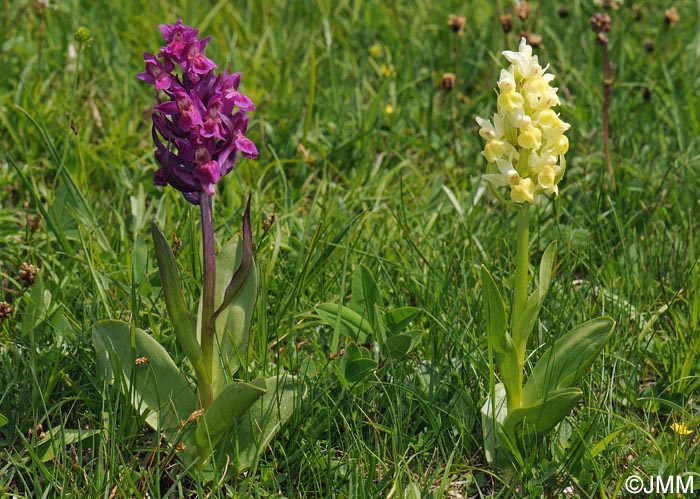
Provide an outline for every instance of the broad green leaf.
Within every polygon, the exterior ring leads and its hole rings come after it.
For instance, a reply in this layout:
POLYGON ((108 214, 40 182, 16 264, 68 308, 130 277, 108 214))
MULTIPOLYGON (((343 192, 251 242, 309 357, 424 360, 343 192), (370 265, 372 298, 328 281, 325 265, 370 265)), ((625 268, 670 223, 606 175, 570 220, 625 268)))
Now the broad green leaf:
POLYGON ((50 429, 47 436, 36 444, 35 451, 38 458, 42 463, 49 461, 55 458, 57 454, 65 453, 65 447, 84 442, 84 447, 87 448, 97 449, 99 445, 99 439, 101 430, 66 429, 61 426, 50 429))
POLYGON ((417 346, 422 338, 422 332, 417 330, 413 330, 405 333, 396 334, 385 339, 382 348, 383 354, 394 360, 401 360, 417 346))
POLYGON ((523 388, 523 405, 527 406, 534 405, 540 401, 549 398, 549 393, 573 386, 588 370, 612 333, 615 323, 610 317, 601 317, 589 321, 575 328, 556 341, 550 349, 545 352, 535 366, 523 388))
POLYGON ((160 276, 168 314, 174 331, 179 344, 187 356, 194 369, 199 381, 204 383, 208 382, 208 374, 204 369, 202 350, 197 340, 195 328, 184 298, 180 277, 174 255, 165 237, 153 219, 151 223, 151 229, 155 246, 160 276))
POLYGON ((543 254, 540 263, 538 289, 539 301, 542 303, 548 291, 550 285, 553 266, 557 245, 555 240, 548 245, 543 254))
MULTIPOLYGON (((243 271, 247 243, 244 238, 236 236, 227 242, 216 257, 216 303, 218 307, 216 321, 216 334, 218 362, 214 362, 213 378, 214 396, 220 393, 244 363, 250 337, 250 330, 258 289, 258 273, 251 255, 249 266, 243 271), (246 279, 240 279, 244 273, 246 279)), ((250 220, 244 221, 244 233, 250 231, 250 220)))
POLYGON ((214 314, 214 319, 227 307, 232 303, 233 299, 241 293, 247 281, 249 275, 251 271, 255 271, 253 264, 253 247, 252 232, 250 218, 250 207, 251 197, 249 196, 246 209, 244 213, 242 232, 242 254, 235 272, 233 272, 231 279, 226 288, 221 302, 214 314))
POLYGON ((359 314, 368 317, 372 328, 376 333, 378 324, 376 311, 376 307, 383 307, 383 301, 375 280, 367 267, 361 264, 353 273, 352 278, 352 294, 349 306, 351 308, 359 314))
POLYGON ((484 314, 487 331, 487 338, 493 349, 496 354, 504 354, 508 348, 506 336, 507 326, 507 320, 504 302, 500 293, 491 275, 486 268, 482 265, 482 274, 483 288, 482 295, 484 314))
POLYGON ((502 383, 495 384, 495 401, 490 394, 481 409, 482 423, 482 431, 484 442, 484 452, 488 463, 492 465, 498 463, 498 449, 501 445, 501 426, 506 416, 507 410, 507 399, 505 387, 502 383), (496 418, 493 417, 495 407, 496 418))
POLYGON ((372 372, 377 369, 377 363, 368 349, 356 345, 351 343, 346 348, 339 366, 341 371, 341 379, 348 388, 361 382, 372 372))
POLYGON ((146 414, 146 422, 156 430, 171 429, 178 430, 180 421, 187 419, 198 406, 197 397, 191 386, 162 346, 149 334, 124 322, 118 321, 101 321, 93 329, 92 337, 103 375, 110 371, 103 366, 107 362, 120 379, 135 408, 142 414, 146 414))
POLYGON ((325 323, 333 327, 339 327, 342 334, 353 339, 353 340, 361 343, 366 341, 373 333, 368 320, 350 308, 342 305, 331 303, 323 303, 316 308, 316 312, 325 323))
POLYGON ((535 326, 540 310, 550 286, 553 264, 556 251, 556 242, 551 242, 542 255, 539 272, 539 280, 537 288, 528 298, 525 308, 513 332, 513 341, 518 352, 519 358, 524 358, 528 340, 535 326))
POLYGON ((301 401, 305 395, 305 387, 296 377, 284 374, 279 376, 266 379, 267 392, 254 403, 250 409, 237 421, 233 442, 237 450, 233 457, 237 458, 238 468, 239 472, 252 466, 260 455, 298 407, 297 403, 301 401))
POLYGON ((211 405, 205 412, 202 418, 198 422, 196 434, 196 440, 199 447, 207 455, 206 450, 214 447, 221 438, 223 433, 233 428, 237 420, 262 396, 266 393, 266 381, 262 378, 258 378, 251 383, 237 382, 229 385, 216 397, 211 405))
POLYGON ((387 336, 390 337, 403 331, 410 323, 421 311, 419 308, 411 307, 402 307, 383 314, 382 319, 387 332, 387 336))
POLYGON ((562 420, 568 415, 581 398, 583 394, 579 388, 563 388, 565 389, 550 392, 546 400, 539 400, 535 404, 513 410, 506 417, 503 422, 503 428, 515 443, 527 449, 528 446, 533 445, 552 430, 562 420))

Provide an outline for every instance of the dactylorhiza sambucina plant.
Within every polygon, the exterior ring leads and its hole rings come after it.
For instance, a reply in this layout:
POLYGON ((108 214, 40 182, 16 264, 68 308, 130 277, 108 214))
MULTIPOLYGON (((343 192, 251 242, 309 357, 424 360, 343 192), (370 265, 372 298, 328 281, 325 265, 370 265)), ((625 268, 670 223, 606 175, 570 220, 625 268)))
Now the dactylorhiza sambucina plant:
POLYGON ((570 128, 552 108, 560 104, 556 88, 550 86, 554 76, 540 65, 530 46, 522 38, 518 51, 503 51, 510 67, 501 71, 498 87, 497 111, 491 120, 477 118, 481 135, 487 142, 483 152, 488 162, 488 173, 483 175, 498 196, 498 187, 508 187, 511 201, 505 201, 517 210, 516 256, 511 304, 508 308, 492 276, 486 268, 482 266, 483 298, 491 374, 489 398, 482 409, 483 427, 487 460, 498 466, 507 466, 521 460, 526 450, 530 450, 566 416, 583 396, 577 385, 609 338, 615 325, 612 319, 603 317, 586 322, 560 337, 541 357, 525 381, 525 362, 528 339, 535 326, 550 283, 556 245, 552 242, 544 252, 541 261, 538 281, 529 297, 529 221, 530 207, 541 195, 556 195, 566 167, 565 157, 569 144, 564 133, 570 128), (496 385, 496 367, 501 381, 496 385))
POLYGON ((246 375, 247 350, 257 291, 257 274, 253 258, 249 199, 243 219, 242 238, 231 239, 216 256, 212 201, 216 184, 234 168, 239 154, 249 158, 257 158, 257 148, 245 135, 248 123, 247 112, 255 109, 252 100, 239 91, 241 73, 215 73, 216 64, 202 54, 210 38, 198 39, 198 31, 178 21, 174 25, 159 26, 165 42, 158 55, 144 54, 146 70, 137 77, 154 86, 156 95, 152 132, 159 167, 154 176, 154 184, 162 186, 170 185, 181 192, 186 200, 200 208, 202 240, 202 288, 196 320, 187 306, 174 254, 154 219, 152 229, 162 287, 168 313, 177 341, 189 364, 181 371, 163 347, 148 333, 124 322, 104 320, 94 328, 93 337, 100 368, 107 379, 118 380, 148 424, 163 435, 187 466, 207 472, 230 462, 229 470, 239 471, 253 465, 261 451, 292 413, 297 396, 303 396, 303 389, 293 376, 280 375, 266 379, 261 377, 248 382, 237 379, 237 375, 246 375))

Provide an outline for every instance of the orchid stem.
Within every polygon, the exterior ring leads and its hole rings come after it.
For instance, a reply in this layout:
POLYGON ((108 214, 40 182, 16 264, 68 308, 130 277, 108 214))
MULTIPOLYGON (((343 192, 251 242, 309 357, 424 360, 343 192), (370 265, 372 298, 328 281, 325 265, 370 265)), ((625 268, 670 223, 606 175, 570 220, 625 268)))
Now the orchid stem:
MULTIPOLYGON (((511 334, 516 345, 520 344, 516 331, 527 303, 529 259, 529 203, 523 203, 519 209, 517 218, 516 253, 515 277, 511 318, 511 334)), ((520 406, 522 395, 524 360, 524 352, 517 350, 518 373, 518 381, 515 393, 508 394, 508 413, 520 406)))
POLYGON ((213 387, 211 383, 213 376, 214 344, 215 336, 215 330, 213 317, 214 309, 216 273, 215 261, 214 235, 212 197, 203 192, 200 197, 203 258, 203 283, 201 299, 202 303, 201 345, 204 367, 209 376, 209 382, 200 383, 200 403, 205 410, 213 401, 213 387))
POLYGON ((607 168, 611 181, 612 188, 615 189, 615 181, 614 172, 611 159, 610 145, 609 116, 610 100, 612 88, 612 79, 610 73, 610 67, 608 43, 605 43, 603 47, 604 55, 604 79, 603 83, 604 89, 603 126, 604 142, 604 151, 607 168))

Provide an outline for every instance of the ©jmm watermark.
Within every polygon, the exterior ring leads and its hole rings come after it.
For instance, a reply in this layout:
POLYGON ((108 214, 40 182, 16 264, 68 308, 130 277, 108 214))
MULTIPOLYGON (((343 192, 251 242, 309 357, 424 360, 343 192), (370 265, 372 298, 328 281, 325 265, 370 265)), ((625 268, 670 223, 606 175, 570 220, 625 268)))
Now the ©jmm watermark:
POLYGON ((636 475, 630 475, 625 481, 624 487, 628 493, 633 494, 652 494, 650 493, 665 494, 669 493, 682 495, 685 494, 691 495, 694 491, 694 475, 685 476, 679 475, 674 475, 666 477, 659 475, 651 475, 646 478, 636 475))

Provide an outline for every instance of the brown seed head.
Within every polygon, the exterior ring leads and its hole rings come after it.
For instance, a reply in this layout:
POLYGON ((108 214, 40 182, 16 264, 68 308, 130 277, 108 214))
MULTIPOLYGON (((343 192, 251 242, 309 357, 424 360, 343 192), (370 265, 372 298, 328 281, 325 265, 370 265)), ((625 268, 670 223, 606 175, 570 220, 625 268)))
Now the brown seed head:
POLYGON ((632 5, 631 10, 633 19, 637 21, 643 20, 642 19, 644 15, 644 10, 642 6, 638 3, 636 3, 632 5))
POLYGON ((604 13, 596 13, 589 20, 592 30, 597 33, 606 33, 612 30, 612 19, 608 14, 604 13))
POLYGON ((262 227, 264 232, 268 232, 272 226, 276 221, 276 217, 277 217, 276 213, 273 212, 269 217, 270 218, 263 219, 262 223, 262 227))
POLYGON ((602 8, 609 10, 619 10, 621 4, 624 3, 624 0, 594 0, 594 3, 597 7, 602 8))
POLYGON ((565 19, 569 16, 571 12, 570 8, 566 7, 567 6, 563 6, 558 9, 558 14, 561 19, 565 19))
POLYGON ((442 75, 442 87, 447 93, 454 89, 456 81, 456 74, 448 72, 442 75))
POLYGON ((673 28, 680 21, 680 17, 675 7, 671 7, 668 9, 666 9, 664 18, 665 22, 669 27, 673 28))
POLYGON ((512 31, 513 27, 513 21, 512 14, 508 13, 503 15, 500 18, 500 22, 502 29, 504 33, 508 33, 512 31))
POLYGON ((466 17, 462 16, 458 16, 454 14, 449 14, 448 19, 448 25, 452 30, 456 34, 462 36, 463 32, 466 25, 466 17))
POLYGON ((0 322, 5 319, 9 318, 13 310, 12 306, 8 303, 4 301, 3 301, 1 302, 0 303, 0 322))
POLYGON ((649 39, 646 39, 643 44, 645 50, 649 53, 653 52, 655 47, 654 48, 654 44, 653 40, 649 39))
POLYGON ((27 288, 33 285, 35 282, 36 275, 38 271, 38 268, 32 264, 28 264, 27 262, 23 262, 19 274, 19 279, 24 288, 27 288))
POLYGON ((534 48, 538 48, 542 45, 543 38, 542 36, 534 33, 530 33, 525 31, 521 31, 520 35, 525 38, 527 43, 534 48))
POLYGON ((530 13, 532 8, 531 3, 526 1, 526 2, 517 3, 514 7, 514 13, 522 20, 526 20, 530 13))

